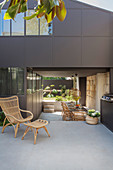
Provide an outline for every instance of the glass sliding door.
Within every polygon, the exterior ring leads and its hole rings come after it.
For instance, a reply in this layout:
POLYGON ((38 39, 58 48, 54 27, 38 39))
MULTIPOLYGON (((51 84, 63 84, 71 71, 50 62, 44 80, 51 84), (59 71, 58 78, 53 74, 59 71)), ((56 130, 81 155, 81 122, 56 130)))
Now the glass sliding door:
POLYGON ((24 72, 22 68, 11 68, 11 94, 22 94, 20 95, 24 94, 24 72))
POLYGON ((0 96, 16 95, 24 95, 24 69, 22 68, 11 67, 11 68, 9 67, 7 68, 0 68, 0 96))
POLYGON ((0 95, 3 96, 7 94, 8 95, 10 95, 10 85, 11 81, 10 76, 10 68, 0 68, 0 95))

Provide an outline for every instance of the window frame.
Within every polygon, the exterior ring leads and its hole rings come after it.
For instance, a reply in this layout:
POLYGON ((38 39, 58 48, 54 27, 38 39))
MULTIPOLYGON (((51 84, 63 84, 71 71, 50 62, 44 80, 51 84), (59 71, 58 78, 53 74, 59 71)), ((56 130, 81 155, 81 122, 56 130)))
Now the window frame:
MULTIPOLYGON (((52 24, 52 34, 46 35, 40 35, 40 18, 39 21, 39 35, 26 35, 26 20, 24 20, 24 35, 12 35, 12 21, 10 18, 10 35, 5 35, 7 36, 1 35, 0 37, 52 37, 54 33, 53 31, 53 27, 54 27, 53 21, 51 22, 52 24)), ((32 8, 28 8, 28 10, 35 10, 32 8)), ((26 15, 26 11, 24 14, 24 18, 26 15)), ((1 9, 4 10, 8 10, 5 8, 1 9)))

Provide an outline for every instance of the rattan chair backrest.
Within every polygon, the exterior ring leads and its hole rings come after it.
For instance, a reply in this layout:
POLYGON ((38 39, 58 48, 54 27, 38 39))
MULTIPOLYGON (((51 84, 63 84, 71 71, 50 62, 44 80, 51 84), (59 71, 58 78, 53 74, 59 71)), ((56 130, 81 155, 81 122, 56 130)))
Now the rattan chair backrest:
POLYGON ((19 109, 19 104, 18 97, 16 96, 11 96, 13 97, 1 98, 0 99, 0 105, 3 111, 7 118, 10 122, 14 122, 14 119, 12 117, 8 116, 7 115, 7 114, 13 116, 18 119, 22 119, 22 116, 19 109))
POLYGON ((61 103, 64 113, 65 112, 69 112, 69 110, 67 104, 64 102, 61 103))

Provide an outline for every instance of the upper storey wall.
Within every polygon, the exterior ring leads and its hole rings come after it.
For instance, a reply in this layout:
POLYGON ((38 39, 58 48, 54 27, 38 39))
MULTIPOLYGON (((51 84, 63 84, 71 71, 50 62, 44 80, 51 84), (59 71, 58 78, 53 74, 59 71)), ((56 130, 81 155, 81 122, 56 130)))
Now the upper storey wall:
MULTIPOLYGON (((113 47, 112 49, 113 43, 113 14, 107 11, 85 5, 84 4, 69 0, 64 0, 66 5, 67 11, 67 16, 64 22, 60 22, 57 18, 54 19, 53 24, 53 36, 44 36, 36 37, 32 36, 18 37, 0 37, 0 48, 1 52, 0 63, 0 67, 7 66, 14 66, 37 67, 113 67, 113 47)), ((36 5, 32 4, 37 2, 30 0, 28 2, 29 8, 32 8, 36 5)))
POLYGON ((74 66, 72 65, 78 66, 93 67, 100 67, 113 66, 112 53, 112 47, 113 41, 112 43, 113 29, 113 14, 107 11, 96 8, 89 6, 84 5, 84 4, 66 0, 67 8, 67 16, 66 20, 62 23, 56 19, 54 21, 54 30, 54 62, 55 66, 57 66, 60 59, 60 61, 59 65, 62 66, 67 65, 74 66), (62 49, 63 45, 64 43, 64 48, 65 50, 62 49), (65 63, 63 60, 65 55, 65 63))

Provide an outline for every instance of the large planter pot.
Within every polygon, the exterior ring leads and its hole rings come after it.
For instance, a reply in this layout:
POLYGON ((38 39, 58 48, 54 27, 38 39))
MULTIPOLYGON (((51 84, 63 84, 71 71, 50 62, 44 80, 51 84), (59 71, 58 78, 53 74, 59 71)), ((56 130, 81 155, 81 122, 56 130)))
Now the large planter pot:
POLYGON ((89 116, 88 114, 86 117, 86 123, 94 125, 98 124, 98 117, 94 117, 94 118, 89 116))

